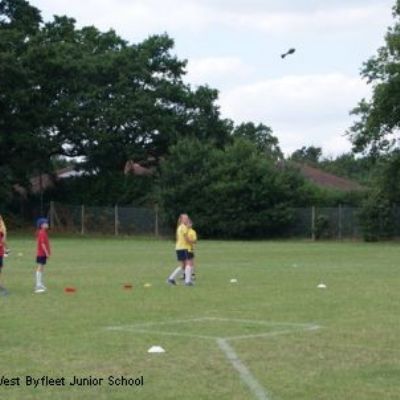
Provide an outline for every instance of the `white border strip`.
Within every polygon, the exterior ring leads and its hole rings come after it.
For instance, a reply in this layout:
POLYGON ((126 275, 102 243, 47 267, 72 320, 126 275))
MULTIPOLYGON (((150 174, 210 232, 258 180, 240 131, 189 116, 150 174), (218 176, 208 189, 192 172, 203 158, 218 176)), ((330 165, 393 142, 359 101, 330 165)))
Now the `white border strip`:
POLYGON ((150 335, 173 336, 186 337, 204 339, 213 340, 216 338, 213 336, 200 335, 192 334, 186 334, 188 333, 162 331, 146 329, 137 328, 132 326, 131 327, 127 326, 125 327, 108 327, 107 330, 112 331, 119 331, 139 333, 145 333, 150 335))
POLYGON ((269 400, 268 394, 243 362, 240 360, 235 351, 230 345, 226 339, 220 338, 216 340, 219 347, 223 352, 232 365, 238 372, 242 380, 249 388, 254 395, 256 399, 261 400, 269 400))
POLYGON ((310 326, 306 326, 302 329, 299 329, 283 330, 264 333, 256 334, 252 334, 237 336, 227 337, 223 338, 230 341, 239 340, 249 339, 256 338, 264 338, 290 334, 309 331, 313 331, 321 328, 317 325, 308 325, 310 326))
POLYGON ((320 329, 320 326, 308 323, 297 323, 273 322, 256 320, 236 319, 213 317, 203 317, 201 318, 185 319, 143 323, 121 326, 109 326, 104 329, 111 331, 124 331, 157 335, 168 336, 177 336, 211 340, 215 341, 228 360, 238 372, 242 381, 246 384, 253 394, 256 400, 271 400, 267 392, 250 371, 248 367, 241 361, 234 349, 229 342, 230 341, 257 338, 264 338, 309 331, 314 331, 320 329), (194 322, 201 322, 203 321, 212 321, 242 323, 267 326, 272 327, 281 327, 285 329, 255 334, 241 335, 229 337, 220 337, 190 334, 174 331, 170 332, 151 329, 153 327, 194 322))

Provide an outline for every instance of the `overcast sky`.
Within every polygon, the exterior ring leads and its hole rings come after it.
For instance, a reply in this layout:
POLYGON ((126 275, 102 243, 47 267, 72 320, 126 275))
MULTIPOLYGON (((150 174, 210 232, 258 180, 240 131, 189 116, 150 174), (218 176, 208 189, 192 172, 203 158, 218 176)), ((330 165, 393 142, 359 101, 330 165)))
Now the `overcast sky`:
POLYGON ((325 155, 337 155, 349 150, 351 146, 344 133, 351 124, 349 112, 361 98, 369 96, 370 88, 361 80, 359 72, 363 62, 376 53, 377 48, 383 45, 385 32, 392 23, 391 10, 395 0, 84 0, 31 0, 30 3, 41 10, 44 20, 51 20, 53 15, 67 15, 76 19, 79 26, 94 25, 101 30, 112 28, 125 39, 133 43, 140 41, 152 34, 167 32, 175 41, 175 51, 179 58, 188 60, 187 81, 194 85, 207 84, 220 91, 220 105, 223 116, 233 119, 237 123, 245 121, 261 122, 271 127, 285 153, 289 153, 304 145, 322 146, 325 155), (282 60, 279 55, 294 46, 297 53, 282 60))

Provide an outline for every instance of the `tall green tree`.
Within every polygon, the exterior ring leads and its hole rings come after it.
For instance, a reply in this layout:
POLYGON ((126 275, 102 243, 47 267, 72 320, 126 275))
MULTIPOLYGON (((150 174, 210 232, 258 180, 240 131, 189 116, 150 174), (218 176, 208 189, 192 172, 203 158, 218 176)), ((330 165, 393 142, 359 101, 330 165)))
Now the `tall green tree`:
POLYGON ((25 57, 31 42, 40 29, 41 19, 39 11, 31 6, 24 0, 5 0, 0 2, 0 161, 3 171, 7 170, 8 180, 15 181, 26 179, 26 171, 31 171, 46 164, 46 158, 41 155, 46 144, 44 137, 34 133, 41 125, 42 116, 39 110, 35 110, 35 102, 38 89, 31 70, 27 67, 25 57))
POLYGON ((194 90, 183 81, 187 61, 178 59, 173 53, 174 42, 167 34, 151 36, 137 44, 131 44, 119 37, 113 30, 101 32, 93 26, 77 29, 74 19, 56 15, 52 21, 44 23, 41 18, 40 11, 24 0, 0 0, 0 157, 2 165, 7 167, 16 183, 26 181, 29 174, 50 170, 54 164, 50 160, 61 157, 81 157, 85 162, 82 166, 89 171, 95 171, 106 180, 113 180, 116 174, 122 174, 124 164, 128 160, 158 164, 159 160, 167 153, 170 146, 186 136, 209 140, 221 148, 230 140, 232 121, 222 119, 217 102, 219 92, 204 85, 194 90))
POLYGON ((307 163, 312 164, 319 164, 317 163, 321 160, 322 154, 322 149, 321 147, 309 146, 304 146, 299 149, 298 149, 291 154, 290 159, 294 161, 307 163))
POLYGON ((378 49, 377 54, 364 63, 361 74, 372 87, 372 96, 370 100, 363 99, 351 113, 359 118, 350 129, 349 134, 355 152, 369 152, 374 155, 391 150, 398 147, 399 143, 400 114, 399 110, 400 98, 400 0, 396 0, 393 12, 394 24, 388 30, 385 36, 385 45, 378 49))
POLYGON ((180 213, 187 212, 192 216, 199 230, 204 236, 223 237, 259 237, 276 236, 284 232, 292 217, 291 206, 300 205, 310 194, 309 189, 300 175, 293 170, 279 167, 274 160, 265 156, 256 145, 247 139, 239 137, 223 149, 218 148, 210 142, 202 142, 197 139, 183 139, 173 146, 167 159, 162 163, 159 181, 159 198, 165 217, 172 225, 180 213))
POLYGON ((246 122, 248 123, 243 123, 235 127, 233 131, 233 138, 243 138, 251 142, 256 146, 258 150, 266 156, 273 159, 278 160, 283 158, 283 154, 279 146, 278 138, 274 136, 271 128, 261 123, 257 125, 252 122, 246 122))
POLYGON ((395 215, 394 204, 400 204, 399 154, 400 102, 400 0, 396 0, 393 10, 394 23, 388 30, 384 38, 385 44, 377 50, 377 54, 364 63, 361 74, 372 87, 372 97, 368 100, 362 99, 352 113, 358 118, 348 132, 353 145, 354 152, 367 153, 379 161, 380 165, 368 197, 363 205, 362 216, 364 223, 364 235, 367 240, 373 240, 390 237, 395 233, 394 227, 395 215))

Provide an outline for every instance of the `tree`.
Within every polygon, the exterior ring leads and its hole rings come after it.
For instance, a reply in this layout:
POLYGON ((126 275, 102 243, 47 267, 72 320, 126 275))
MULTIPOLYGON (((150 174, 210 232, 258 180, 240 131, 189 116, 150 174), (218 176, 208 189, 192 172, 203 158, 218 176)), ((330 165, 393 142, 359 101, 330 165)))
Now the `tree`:
POLYGON ((264 154, 268 157, 277 160, 284 158, 282 152, 279 146, 279 142, 277 137, 273 136, 271 128, 263 124, 256 125, 251 122, 246 122, 248 123, 243 123, 234 128, 233 133, 233 138, 242 138, 246 139, 251 142, 257 147, 260 152, 264 154))
POLYGON ((168 152, 168 148, 182 138, 188 136, 211 141, 221 148, 229 141, 232 128, 231 121, 222 119, 217 104, 218 92, 204 85, 195 90, 183 82, 186 63, 171 53, 175 42, 166 34, 152 36, 137 44, 131 44, 119 37, 113 30, 101 32, 93 26, 77 29, 74 20, 65 16, 55 16, 52 21, 43 23, 38 9, 23 0, 0 0, 0 157, 2 165, 6 166, 14 183, 27 183, 28 175, 51 170, 55 163, 51 160, 63 157, 79 157, 84 160, 81 167, 109 181, 122 172, 126 161, 132 159, 137 162, 157 164, 168 152))
POLYGON ((276 236, 284 232, 292 218, 291 207, 302 202, 308 194, 304 181, 294 170, 281 168, 272 160, 264 156, 255 144, 244 138, 237 138, 223 149, 219 149, 209 142, 201 142, 197 139, 183 139, 171 148, 169 156, 161 165, 159 181, 159 199, 164 214, 168 222, 172 225, 176 222, 176 216, 183 212, 188 212, 193 218, 197 227, 204 236, 221 237, 257 237, 276 236))
POLYGON ((34 130, 40 126, 41 115, 39 110, 34 110, 36 88, 31 72, 26 66, 24 55, 27 51, 33 38, 38 33, 41 21, 40 13, 36 8, 32 7, 24 0, 2 0, 0 4, 0 145, 0 158, 3 170, 7 170, 7 176, 9 181, 23 181, 26 177, 26 171, 31 171, 40 165, 46 164, 46 157, 42 157, 42 151, 45 143, 42 137, 34 135, 34 130))
POLYGON ((319 161, 322 156, 322 150, 320 147, 310 146, 303 146, 303 147, 293 152, 291 156, 290 155, 290 159, 294 161, 307 163, 314 164, 318 164, 319 161))
POLYGON ((394 234, 393 224, 394 220, 394 205, 400 203, 400 184, 399 176, 400 154, 399 140, 400 114, 400 0, 397 0, 393 9, 394 24, 388 30, 385 36, 385 45, 380 48, 375 56, 364 63, 361 73, 368 83, 372 85, 372 96, 370 100, 362 99, 356 108, 352 110, 352 114, 357 116, 358 120, 353 124, 348 133, 352 142, 354 152, 362 153, 368 153, 375 159, 379 160, 379 165, 369 196, 363 204, 362 219, 364 226, 364 235, 367 240, 374 240, 389 237, 394 234))
POLYGON ((354 152, 365 152, 369 151, 372 155, 390 151, 398 147, 400 122, 400 114, 399 110, 400 98, 400 0, 397 0, 393 9, 394 25, 388 29, 385 38, 385 45, 379 49, 376 56, 370 58, 363 66, 361 73, 362 77, 366 79, 369 84, 372 84, 372 97, 370 100, 362 99, 356 108, 352 110, 352 114, 358 116, 359 118, 350 129, 349 133, 353 146, 354 152))

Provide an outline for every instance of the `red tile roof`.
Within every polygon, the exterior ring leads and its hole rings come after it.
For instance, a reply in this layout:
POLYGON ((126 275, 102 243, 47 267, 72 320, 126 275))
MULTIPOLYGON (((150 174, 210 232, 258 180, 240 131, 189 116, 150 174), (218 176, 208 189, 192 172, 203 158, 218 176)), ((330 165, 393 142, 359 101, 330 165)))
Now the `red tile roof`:
POLYGON ((352 180, 334 175, 317 168, 311 166, 307 164, 293 163, 299 170, 302 175, 308 180, 312 182, 318 186, 329 189, 333 189, 346 192, 353 191, 358 191, 366 189, 358 183, 352 180))

